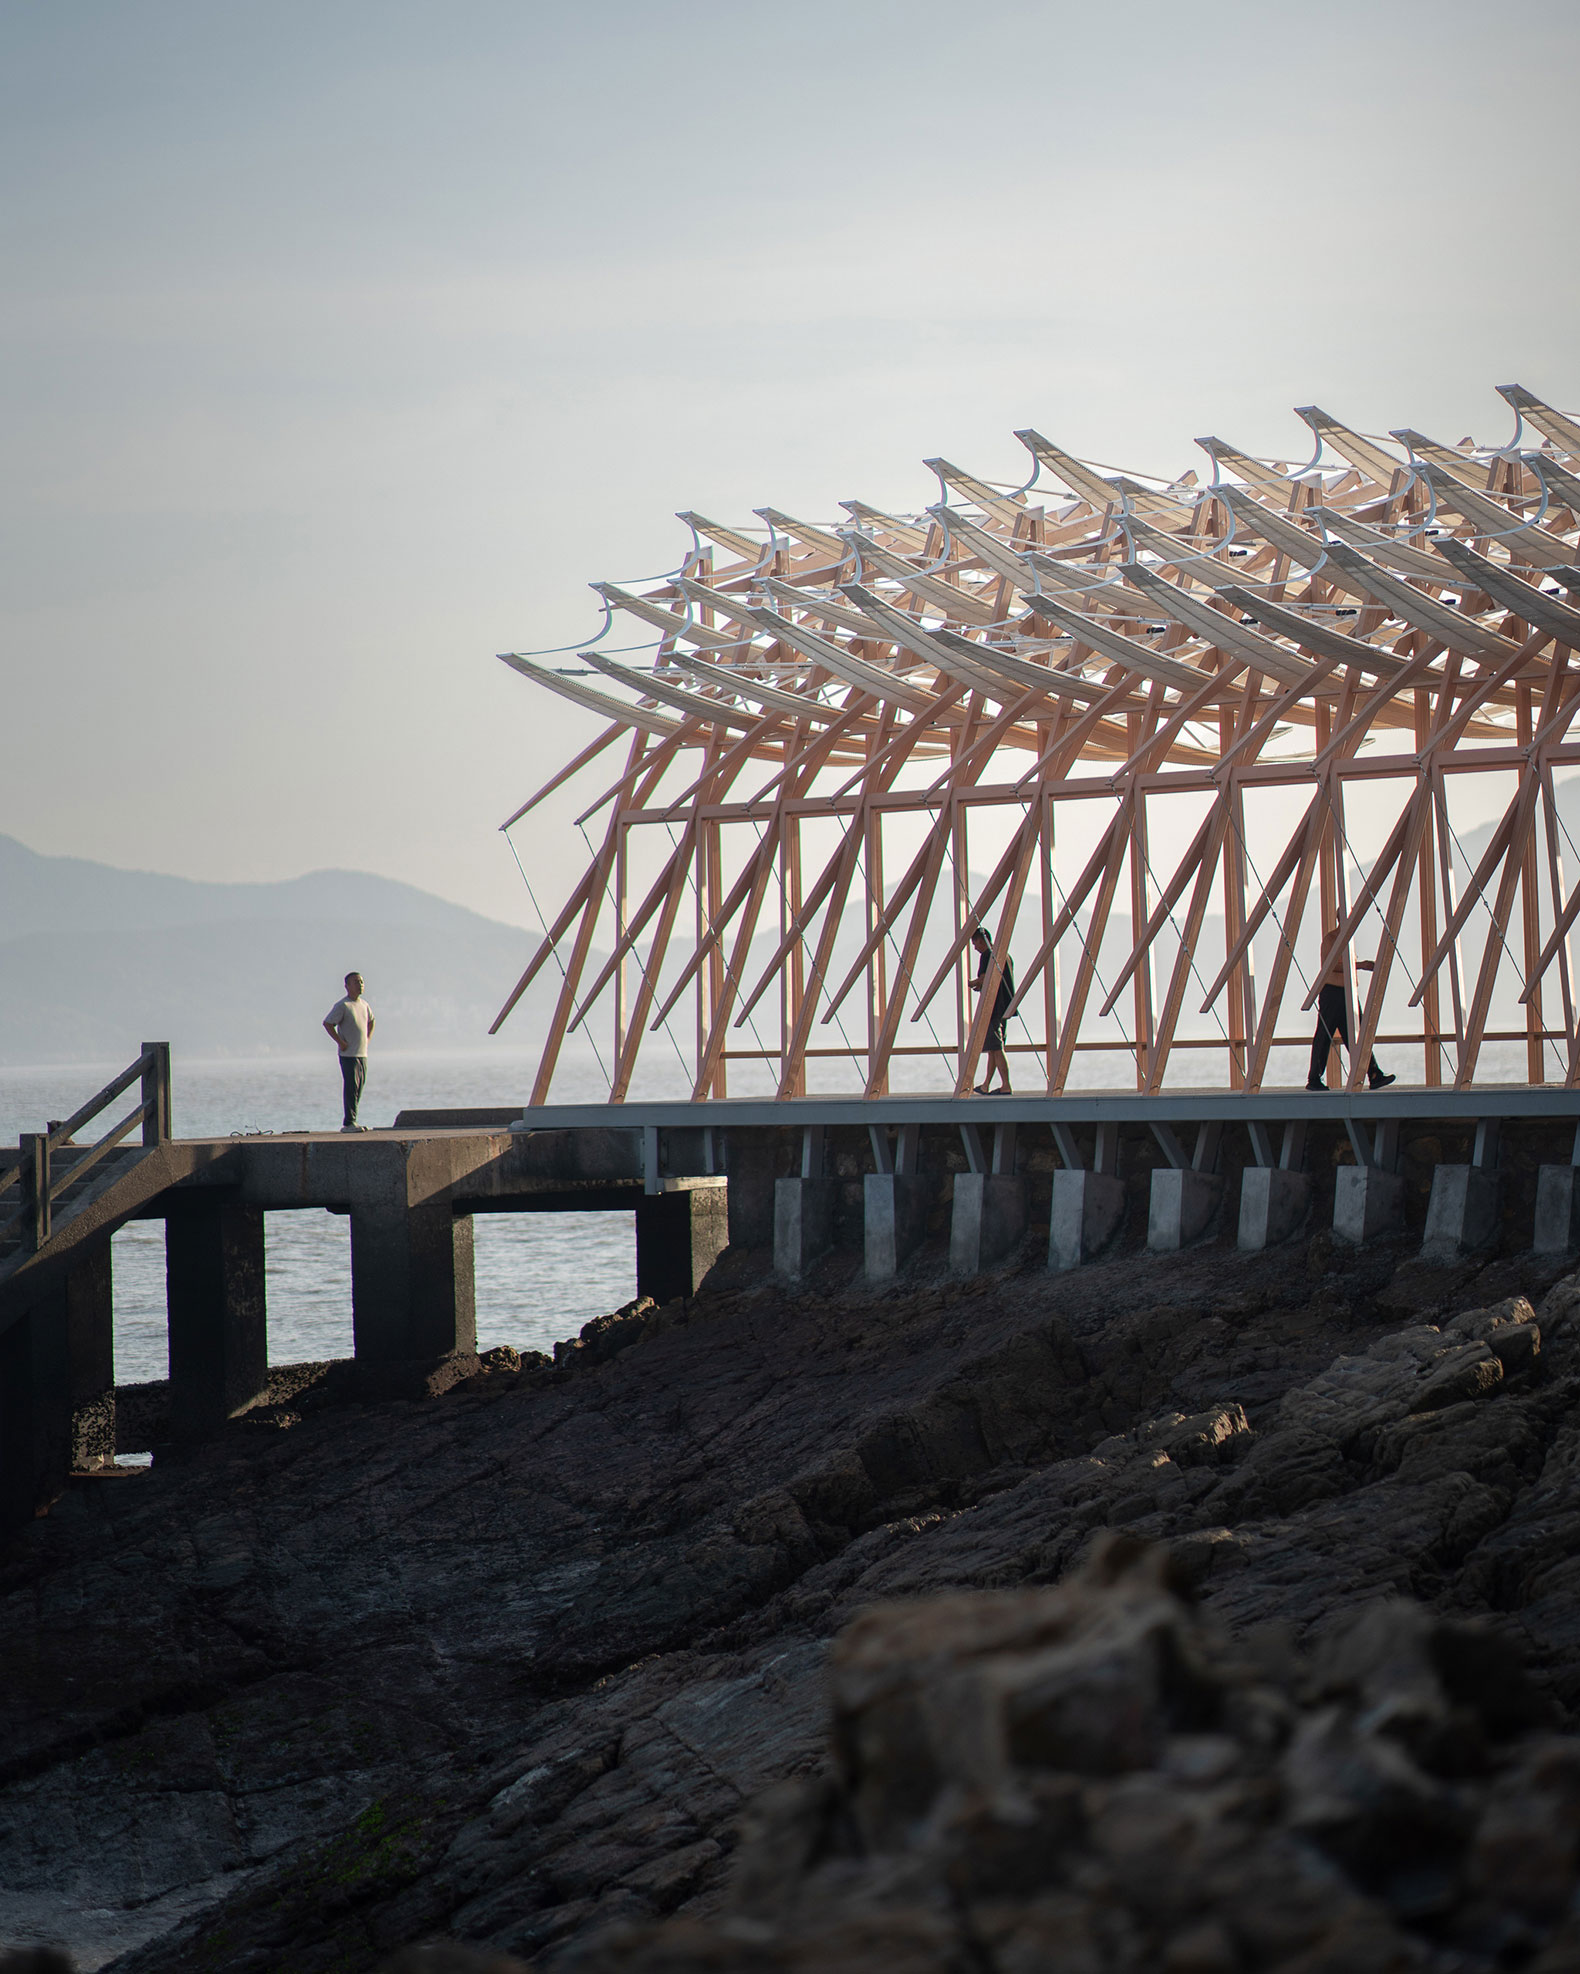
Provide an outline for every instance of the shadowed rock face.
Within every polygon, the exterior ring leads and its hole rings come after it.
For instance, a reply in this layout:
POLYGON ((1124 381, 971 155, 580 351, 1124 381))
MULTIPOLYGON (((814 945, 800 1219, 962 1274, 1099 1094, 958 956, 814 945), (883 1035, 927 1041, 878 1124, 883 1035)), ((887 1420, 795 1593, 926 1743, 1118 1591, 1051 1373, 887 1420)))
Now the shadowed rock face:
POLYGON ((714 1918, 614 1928, 565 1957, 582 1974, 653 1974, 681 1968, 803 1970, 856 1967, 1165 1970, 1573 1967, 1580 1937, 1572 1910, 1580 1848, 1580 1738, 1557 1734, 1509 1644, 1489 1628, 1439 1619, 1411 1600, 1385 1599, 1341 1620, 1309 1658, 1263 1631, 1234 1638, 1186 1600, 1168 1549, 1107 1534, 1084 1569, 1058 1588, 961 1594, 872 1607, 835 1640, 828 1665, 832 1716, 827 1771, 768 1791, 747 1815, 726 1911, 714 1918))
MULTIPOLYGON (((634 1307, 549 1363, 497 1364, 436 1400, 355 1407, 304 1399, 241 1422, 188 1463, 75 1488, 9 1552, 0 1581, 0 1940, 66 1939, 82 1968, 372 1970, 403 1944, 439 1936, 542 1964, 680 1951, 649 1932, 598 1947, 609 1927, 677 1915, 733 1967, 743 1924, 792 1954, 843 1873, 855 1929, 917 1925, 916 1966, 945 1965, 928 1901, 875 1891, 878 1857, 900 1873, 978 1870, 976 1844, 1015 1851, 1021 1791, 1040 1856, 1111 1825, 1164 1826, 1216 1786, 1308 1804, 1231 1816, 1347 1900, 1381 1941, 1486 1907, 1470 1865, 1506 1775, 1524 1777, 1508 1800, 1568 1801, 1564 1754, 1523 1769, 1580 1704, 1578 1287, 1513 1263, 1425 1272, 1387 1251, 1343 1258, 1322 1241, 1276 1255, 1135 1257, 1052 1280, 1036 1269, 939 1287, 924 1255, 891 1291, 866 1291, 839 1255, 793 1300, 732 1255, 689 1311, 634 1307), (918 1674, 887 1714, 851 1697, 858 1670, 914 1663, 906 1605, 983 1589, 1043 1643, 1005 1642, 1006 1661, 1066 1649, 1045 1633, 1057 1601, 1123 1606, 1135 1637, 1061 1702, 1007 1687, 976 1648, 956 1707, 918 1674), (1385 1817, 1425 1792, 1390 1878, 1372 1871, 1372 1823, 1350 1817, 1338 1782, 1359 1775, 1385 1817), (747 1804, 786 1781, 807 1785, 768 1812, 769 1848, 803 1860, 762 1895, 761 1843, 731 1872, 747 1804), (1105 1530, 1167 1546, 1166 1571, 1070 1581, 1105 1530), (1345 1626, 1404 1595, 1432 1614, 1388 1619, 1385 1682, 1345 1626), (1465 1622, 1488 1613, 1529 1669, 1531 1688, 1465 1622), (900 1779, 871 1795, 869 1731, 900 1779)), ((1121 1873, 1091 1967, 1117 1967, 1153 1921, 1121 1873)), ((1225 1961, 1209 1928, 1171 1969, 1285 1965, 1234 1939, 1225 1961)), ((975 1967, 1041 1964, 1012 1927, 975 1967)), ((1534 1893, 1517 1909, 1529 1943, 1551 1928, 1534 1893)), ((1077 1896, 1056 1877, 1010 1900, 1077 1896)))

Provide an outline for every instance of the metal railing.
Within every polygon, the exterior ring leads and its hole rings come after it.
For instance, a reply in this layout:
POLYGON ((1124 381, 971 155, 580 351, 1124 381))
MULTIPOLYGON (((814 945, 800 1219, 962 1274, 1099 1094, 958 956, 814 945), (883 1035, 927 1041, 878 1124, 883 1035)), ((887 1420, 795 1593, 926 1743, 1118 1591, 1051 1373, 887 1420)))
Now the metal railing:
POLYGON ((55 1204, 67 1189, 79 1183, 96 1164, 141 1127, 143 1146, 154 1146, 169 1140, 171 1113, 170 1044, 143 1043, 138 1059, 67 1119, 52 1124, 45 1132, 21 1134, 19 1162, 0 1171, 0 1200, 14 1185, 20 1189, 20 1203, 0 1218, 0 1243, 20 1233, 22 1252, 37 1252, 51 1237, 55 1204), (71 1142, 75 1132, 105 1111, 134 1084, 140 1086, 137 1107, 81 1152, 71 1142), (57 1159, 56 1153, 69 1146, 75 1155, 69 1159, 57 1159))

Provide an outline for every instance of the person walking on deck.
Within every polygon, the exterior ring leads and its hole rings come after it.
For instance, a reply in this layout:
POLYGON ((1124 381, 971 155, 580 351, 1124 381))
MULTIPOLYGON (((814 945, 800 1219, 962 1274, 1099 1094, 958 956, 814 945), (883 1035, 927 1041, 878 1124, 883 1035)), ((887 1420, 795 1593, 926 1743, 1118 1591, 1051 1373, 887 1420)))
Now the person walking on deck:
MULTIPOLYGON (((1312 1045, 1307 1091, 1316 1093, 1326 1090, 1326 1071, 1334 1041, 1342 1042, 1348 1052, 1351 1048, 1348 996, 1343 949, 1335 952, 1329 969, 1323 980, 1318 997, 1317 1026, 1312 1045)), ((1368 1064, 1368 1087, 1373 1090, 1384 1088, 1396 1080, 1393 1074, 1384 1072, 1373 1054, 1368 1064)), ((1329 946, 1337 939, 1340 928, 1336 921, 1329 929, 1324 943, 1329 946)), ((1357 971, 1374 971, 1374 961, 1356 961, 1357 971)))
MULTIPOLYGON (((1000 1077, 999 1094, 1011 1093, 1006 1052, 1006 1026, 1009 1008, 1015 993, 1013 966, 1006 954, 994 996, 992 1012, 985 1040, 986 1071, 983 1085, 974 1087, 976 1094, 990 1094, 993 1075, 1000 1077)), ((972 934, 972 941, 979 958, 979 971, 970 986, 973 993, 986 991, 993 944, 984 929, 978 926, 972 934)))
POLYGON ((343 1097, 343 1132, 366 1130, 357 1120, 358 1105, 365 1086, 369 1042, 375 1026, 374 1014, 364 996, 364 983, 360 974, 353 972, 344 977, 345 995, 330 1011, 321 1025, 339 1049, 343 1097))

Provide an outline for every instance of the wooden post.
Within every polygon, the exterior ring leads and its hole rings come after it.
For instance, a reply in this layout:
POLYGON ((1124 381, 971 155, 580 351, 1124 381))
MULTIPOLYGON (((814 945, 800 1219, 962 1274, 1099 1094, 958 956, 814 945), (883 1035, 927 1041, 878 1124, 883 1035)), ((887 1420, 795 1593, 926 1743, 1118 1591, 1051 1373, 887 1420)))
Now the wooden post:
POLYGON ((170 1045, 167 1041, 141 1044, 141 1099, 144 1109, 142 1140, 147 1147, 164 1143, 171 1137, 171 1074, 170 1045))
POLYGON ((48 1133, 25 1133, 20 1136, 20 1176, 21 1198, 24 1215, 21 1226, 23 1250, 37 1253, 49 1239, 52 1229, 51 1174, 52 1170, 51 1149, 48 1133))

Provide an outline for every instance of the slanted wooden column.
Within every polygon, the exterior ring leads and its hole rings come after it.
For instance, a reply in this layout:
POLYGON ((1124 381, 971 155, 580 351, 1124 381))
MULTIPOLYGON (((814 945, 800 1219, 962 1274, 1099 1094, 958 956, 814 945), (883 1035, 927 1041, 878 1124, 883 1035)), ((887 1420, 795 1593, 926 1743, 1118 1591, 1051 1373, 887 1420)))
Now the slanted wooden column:
POLYGON ((170 1361, 170 1418, 176 1440, 208 1437, 255 1401, 266 1388, 268 1371, 265 1287, 264 1214, 261 1208, 195 1194, 174 1200, 166 1221, 166 1263, 170 1361))

